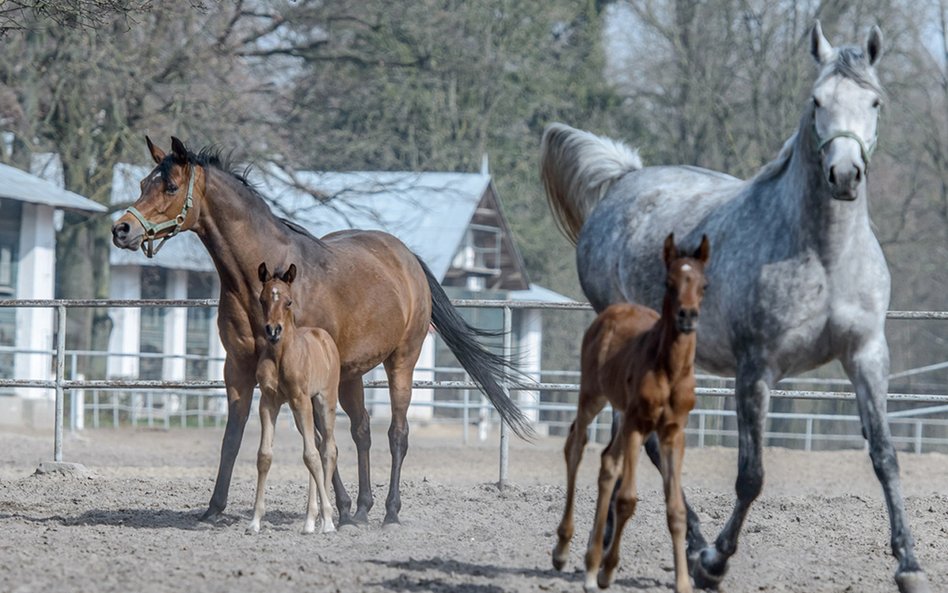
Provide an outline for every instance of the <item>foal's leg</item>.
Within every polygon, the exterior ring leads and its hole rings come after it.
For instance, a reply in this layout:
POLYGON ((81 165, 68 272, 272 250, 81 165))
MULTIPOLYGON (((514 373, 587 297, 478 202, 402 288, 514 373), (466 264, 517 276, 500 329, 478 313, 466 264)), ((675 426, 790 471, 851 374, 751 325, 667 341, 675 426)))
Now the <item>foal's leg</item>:
POLYGON ((355 515, 350 518, 351 500, 346 492, 338 472, 338 466, 333 475, 333 484, 336 495, 337 507, 340 513, 340 524, 355 523, 367 523, 369 511, 374 503, 371 487, 370 474, 370 458, 371 438, 370 419, 365 406, 362 376, 340 382, 339 403, 350 419, 350 432, 357 448, 359 490, 357 500, 357 509, 355 515))
POLYGON ((324 467, 327 485, 333 477, 337 475, 336 469, 337 461, 337 447, 334 434, 334 428, 336 415, 337 393, 337 387, 332 387, 327 390, 327 393, 314 398, 313 415, 317 431, 322 437, 319 446, 320 453, 324 467))
POLYGON ((228 416, 221 448, 220 462, 214 489, 208 508, 201 517, 201 521, 212 521, 218 518, 226 507, 229 489, 234 465, 241 443, 245 426, 249 416, 253 394, 253 389, 256 384, 255 372, 256 368, 255 360, 251 365, 244 361, 238 361, 228 354, 224 366, 224 378, 228 403, 228 416))
POLYGON ((606 588, 612 584, 618 563, 621 544, 621 539, 626 522, 633 516, 637 505, 636 484, 635 474, 640 450, 644 439, 643 433, 634 429, 624 430, 620 438, 626 442, 626 448, 622 465, 621 482, 618 489, 615 501, 615 519, 614 534, 608 548, 602 568, 598 576, 598 584, 600 588, 606 588))
POLYGON ((763 434, 769 399, 771 375, 766 369, 747 366, 739 369, 736 384, 736 402, 738 426, 738 474, 736 482, 737 499, 732 514, 712 546, 706 547, 693 565, 695 585, 700 588, 716 589, 726 572, 728 560, 736 551, 739 534, 750 507, 762 490, 764 475, 762 455, 763 451, 763 434))
POLYGON ((567 472, 566 499, 563 515, 557 531, 558 539, 552 553, 552 562, 555 570, 562 570, 568 558, 569 547, 574 531, 573 513, 574 509, 576 477, 578 468, 588 439, 587 434, 588 427, 605 405, 606 399, 601 396, 592 396, 585 392, 580 392, 576 418, 572 424, 565 445, 564 450, 567 472))
POLYGON ((603 536, 605 528, 606 516, 609 509, 611 496, 620 472, 626 441, 617 435, 610 443, 602 453, 600 471, 598 481, 598 493, 594 521, 588 542, 585 560, 586 572, 584 587, 587 593, 598 591, 597 578, 602 558, 603 546, 603 536))
MULTIPOLYGON (((332 519, 332 509, 329 502, 326 474, 315 441, 316 437, 313 421, 313 411, 310 397, 305 392, 299 392, 291 401, 291 405, 297 427, 303 438, 303 459, 311 477, 311 489, 314 481, 319 497, 320 513, 322 520, 322 532, 334 532, 335 528, 332 519)), ((315 499, 311 492, 307 507, 307 514, 304 526, 304 533, 312 533, 315 529, 316 510, 315 499)))
POLYGON ((413 370, 420 351, 420 342, 416 351, 404 354, 397 350, 384 364, 389 381, 389 390, 392 414, 390 427, 388 433, 392 461, 389 491, 386 501, 386 514, 384 524, 399 523, 398 514, 401 508, 400 493, 400 477, 402 465, 407 452, 409 429, 407 418, 407 412, 411 401, 412 391, 413 370))
POLYGON ((889 514, 892 551, 898 562, 895 578, 901 593, 926 593, 930 590, 926 576, 917 561, 914 550, 914 541, 907 519, 901 487, 897 457, 892 442, 886 414, 886 397, 888 385, 889 353, 884 336, 880 331, 878 336, 850 352, 842 361, 845 369, 854 386, 864 435, 868 442, 870 456, 875 473, 882 486, 889 514))
POLYGON ((672 537, 676 583, 675 589, 677 593, 692 593, 692 588, 688 570, 688 564, 685 543, 686 527, 686 512, 682 488, 681 476, 685 445, 684 425, 687 421, 687 414, 680 424, 673 425, 662 435, 660 447, 661 466, 666 504, 666 511, 668 527, 672 537))
MULTIPOLYGON (((689 504, 682 491, 682 499, 685 506, 687 526, 687 551, 689 564, 696 562, 701 551, 707 546, 707 542, 702 533, 700 527, 700 519, 697 514, 689 504)), ((653 432, 645 442, 645 449, 649 458, 656 468, 661 472, 661 461, 659 444, 659 440, 657 434, 653 432)))
POLYGON ((265 493, 265 485, 272 461, 272 446, 275 426, 280 406, 275 403, 273 398, 265 395, 260 400, 261 438, 257 459, 257 466, 258 476, 253 517, 247 529, 247 533, 258 533, 260 529, 260 523, 265 511, 264 497, 265 493))

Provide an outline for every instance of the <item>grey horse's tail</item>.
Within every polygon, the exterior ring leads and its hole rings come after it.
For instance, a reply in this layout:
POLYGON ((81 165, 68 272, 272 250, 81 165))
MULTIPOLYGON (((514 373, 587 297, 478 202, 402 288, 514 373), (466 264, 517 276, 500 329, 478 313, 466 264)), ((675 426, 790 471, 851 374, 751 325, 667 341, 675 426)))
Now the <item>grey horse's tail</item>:
POLYGON ((431 293, 432 301, 432 313, 431 322, 451 351, 476 384, 480 387, 503 420, 519 437, 529 440, 535 435, 534 431, 525 415, 509 396, 504 384, 517 384, 529 380, 516 370, 515 365, 508 359, 492 352, 480 344, 476 338, 495 335, 496 332, 483 331, 470 326, 455 309, 436 278, 421 258, 415 255, 425 273, 431 293))
POLYGON ((548 201, 560 230, 575 244, 585 219, 615 181, 625 173, 641 169, 643 165, 638 152, 622 143, 559 123, 551 123, 545 129, 541 144, 540 173, 548 201))

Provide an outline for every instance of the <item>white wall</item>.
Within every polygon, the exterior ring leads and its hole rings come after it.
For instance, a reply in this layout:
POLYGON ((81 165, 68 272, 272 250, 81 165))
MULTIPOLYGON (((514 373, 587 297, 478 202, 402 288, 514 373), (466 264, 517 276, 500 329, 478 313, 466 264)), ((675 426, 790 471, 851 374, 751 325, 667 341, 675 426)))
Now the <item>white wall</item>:
MULTIPOLYGON (((539 382, 540 378, 542 347, 542 314, 540 310, 530 309, 521 310, 520 329, 521 339, 519 357, 520 363, 519 368, 529 377, 539 382)), ((512 395, 521 406, 527 406, 536 405, 539 401, 540 391, 518 391, 512 395)), ((536 423, 540 417, 537 409, 524 409, 525 416, 533 423, 536 423)))
MULTIPOLYGON (((110 316, 114 325, 109 340, 109 352, 137 355, 135 356, 108 356, 107 372, 109 377, 137 378, 139 374, 140 328, 141 321, 140 308, 134 307, 110 308, 110 316)), ((140 266, 111 266, 109 298, 118 299, 141 299, 141 283, 140 266)))
MULTIPOLYGON (((54 210, 51 206, 23 203, 20 233, 18 275, 16 289, 16 299, 54 299, 55 267, 55 245, 54 210)), ((52 350, 55 313, 52 308, 18 308, 16 314, 15 347, 19 350, 52 350)), ((17 353, 14 360, 14 379, 48 380, 52 378, 52 356, 48 354, 17 353)), ((17 389, 17 394, 25 398, 54 398, 54 391, 50 389, 22 389, 17 389)))
MULTIPOLYGON (((163 354, 168 355, 186 355, 187 308, 179 307, 168 309, 165 316, 165 324, 163 354)), ((187 284, 188 272, 183 270, 168 270, 166 298, 176 300, 187 298, 187 284)), ((162 376, 163 380, 184 380, 186 375, 186 360, 182 358, 163 358, 162 376)))

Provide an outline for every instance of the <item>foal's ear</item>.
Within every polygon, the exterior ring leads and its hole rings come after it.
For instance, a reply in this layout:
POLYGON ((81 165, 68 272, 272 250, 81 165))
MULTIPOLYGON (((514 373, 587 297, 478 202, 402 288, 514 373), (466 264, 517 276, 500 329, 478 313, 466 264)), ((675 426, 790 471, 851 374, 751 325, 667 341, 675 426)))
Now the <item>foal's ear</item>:
POLYGON ((827 63, 832 59, 834 49, 830 43, 823 34, 820 21, 816 20, 811 31, 810 50, 812 55, 818 64, 822 65, 827 63))
POLYGON ((706 234, 704 234, 698 249, 694 253, 693 258, 705 265, 709 259, 710 253, 710 242, 706 234))
POLYGON ((146 143, 152 157, 156 164, 160 164, 165 157, 165 152, 155 145, 146 134, 146 143))
POLYGON ((187 150, 184 145, 182 141, 176 137, 172 137, 172 152, 176 161, 177 162, 182 164, 187 162, 188 158, 187 154, 187 150))
POLYGON ((258 276, 259 280, 263 283, 267 282, 269 278, 269 273, 265 262, 262 262, 258 268, 258 276))
POLYGON ((284 282, 288 284, 292 284, 296 277, 297 271, 295 264, 290 264, 289 268, 284 274, 282 278, 284 282))
POLYGON ((674 234, 670 233, 665 240, 664 244, 663 257, 666 268, 670 266, 673 261, 678 258, 678 251, 674 241, 674 234))
POLYGON ((883 37, 881 29, 875 24, 870 30, 867 41, 866 54, 868 57, 870 65, 875 65, 881 57, 883 50, 883 37))

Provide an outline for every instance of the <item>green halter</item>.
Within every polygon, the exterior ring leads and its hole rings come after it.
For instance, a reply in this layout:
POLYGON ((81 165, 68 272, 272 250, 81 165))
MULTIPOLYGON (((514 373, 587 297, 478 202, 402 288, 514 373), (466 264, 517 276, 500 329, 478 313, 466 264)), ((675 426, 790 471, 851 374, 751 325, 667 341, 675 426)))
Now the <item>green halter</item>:
POLYGON ((860 148, 861 155, 865 164, 865 170, 868 171, 870 159, 877 146, 878 135, 867 146, 864 142, 862 138, 853 132, 844 130, 838 131, 824 138, 821 139, 814 120, 813 128, 815 152, 819 153, 831 142, 837 138, 843 137, 852 139, 856 141, 860 148))
POLYGON ((146 257, 151 258, 158 252, 167 240, 179 233, 189 211, 193 205, 194 169, 192 164, 189 177, 188 188, 185 202, 180 213, 173 219, 158 223, 147 220, 135 207, 129 207, 126 211, 134 216, 144 228, 146 239, 141 246, 146 257), (159 233, 169 228, 173 230, 161 238, 160 242, 155 246, 154 241, 159 233))

